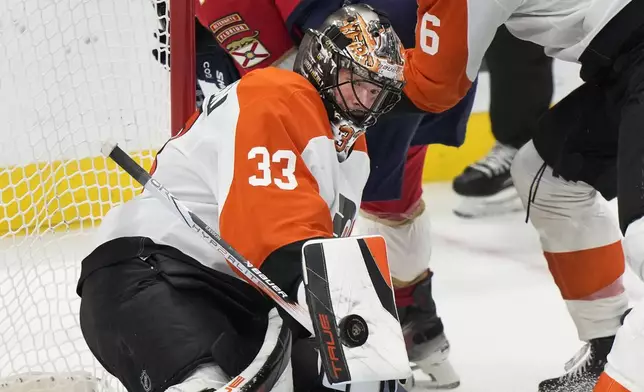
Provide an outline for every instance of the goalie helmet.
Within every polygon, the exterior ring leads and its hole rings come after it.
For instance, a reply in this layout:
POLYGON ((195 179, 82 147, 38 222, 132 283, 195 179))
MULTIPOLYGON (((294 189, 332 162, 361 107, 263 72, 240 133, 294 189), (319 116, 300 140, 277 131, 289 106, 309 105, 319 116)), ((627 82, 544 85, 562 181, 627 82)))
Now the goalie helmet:
POLYGON ((355 141, 364 133, 366 128, 374 124, 380 115, 390 110, 400 100, 404 83, 403 71, 404 61, 402 43, 386 17, 366 4, 346 6, 331 14, 318 30, 308 29, 300 45, 293 69, 308 79, 318 90, 326 106, 335 139, 336 148, 340 161, 346 159, 355 141))

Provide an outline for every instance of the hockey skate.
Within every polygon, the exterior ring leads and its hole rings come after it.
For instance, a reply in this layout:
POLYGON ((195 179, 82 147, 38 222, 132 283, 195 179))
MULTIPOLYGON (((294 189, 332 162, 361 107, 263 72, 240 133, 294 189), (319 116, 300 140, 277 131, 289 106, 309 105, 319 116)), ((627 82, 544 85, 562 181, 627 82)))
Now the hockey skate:
POLYGON ((497 142, 487 156, 467 167, 462 174, 456 177, 453 182, 453 190, 464 199, 454 210, 455 215, 465 218, 472 218, 503 214, 522 210, 523 206, 514 187, 510 173, 511 162, 518 151, 514 148, 497 142))
POLYGON ((441 319, 437 316, 435 304, 431 294, 431 273, 412 288, 413 304, 398 306, 398 311, 410 361, 412 363, 413 377, 404 384, 408 390, 437 389, 451 389, 460 386, 460 379, 454 370, 448 359, 450 348, 450 344, 446 337, 441 319))
POLYGON ((566 373, 559 377, 546 380, 539 384, 538 392, 592 392, 595 385, 607 362, 607 357, 612 347, 615 338, 614 334, 613 336, 598 338, 590 340, 565 366, 566 373))

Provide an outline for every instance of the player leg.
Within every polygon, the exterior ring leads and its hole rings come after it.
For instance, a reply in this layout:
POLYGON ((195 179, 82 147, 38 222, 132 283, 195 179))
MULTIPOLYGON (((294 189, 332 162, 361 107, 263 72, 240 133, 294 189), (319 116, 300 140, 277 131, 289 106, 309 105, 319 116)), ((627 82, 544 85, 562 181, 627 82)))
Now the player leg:
MULTIPOLYGON (((81 297, 80 322, 84 337, 91 351, 105 369, 120 380, 128 391, 150 392, 154 391, 193 392, 210 391, 222 387, 252 363, 270 330, 271 323, 268 312, 272 304, 254 289, 238 279, 207 268, 174 248, 154 244, 151 240, 139 237, 130 237, 114 240, 100 246, 84 260, 77 291, 81 297)), ((275 384, 276 376, 266 388, 271 389, 275 384)))
POLYGON ((361 210, 361 216, 356 225, 356 233, 379 234, 386 239, 390 267, 394 284, 396 301, 411 361, 433 379, 421 382, 425 388, 453 388, 459 385, 459 379, 448 360, 449 344, 432 295, 431 272, 428 266, 431 254, 430 221, 422 196, 422 174, 428 144, 439 142, 446 144, 457 145, 462 142, 475 92, 475 86, 455 108, 439 116, 388 116, 367 133, 367 139, 372 168, 372 172, 364 192, 361 210))
POLYGON ((428 270, 431 252, 430 237, 430 222, 422 198, 422 169, 427 146, 410 147, 405 164, 401 198, 397 200, 377 202, 362 202, 361 215, 357 221, 354 231, 359 234, 380 234, 386 239, 387 250, 394 288, 396 302, 410 360, 415 363, 424 365, 423 371, 433 376, 436 388, 456 387, 460 381, 447 360, 449 344, 445 336, 443 324, 437 313, 431 290, 431 281, 432 273, 428 270))
POLYGON ((553 90, 552 59, 545 55, 543 47, 530 42, 520 40, 512 35, 505 26, 500 26, 485 56, 490 79, 490 102, 489 111, 492 130, 496 143, 487 155, 480 160, 468 166, 453 182, 453 190, 462 197, 462 202, 453 210, 456 215, 470 218, 512 212, 523 208, 516 194, 510 174, 510 166, 516 152, 532 137, 539 117, 548 110, 552 98, 553 90))
POLYGON ((512 165, 512 174, 515 186, 528 212, 530 220, 539 233, 542 248, 550 270, 577 328, 579 338, 587 343, 574 360, 569 363, 563 376, 542 382, 538 390, 551 392, 576 390, 590 391, 602 370, 620 324, 620 318, 627 308, 628 302, 622 282, 625 264, 620 231, 615 219, 606 202, 616 196, 616 156, 617 130, 615 119, 611 116, 604 93, 600 88, 586 83, 556 105, 543 117, 533 141, 526 144, 518 153, 512 165))
MULTIPOLYGON (((623 241, 626 259, 634 272, 644 281, 644 189, 640 186, 644 180, 644 142, 641 137, 644 126, 644 72, 642 71, 644 62, 644 48, 640 43, 640 47, 621 57, 621 66, 618 86, 626 86, 622 91, 616 91, 618 97, 620 117, 618 153, 618 194, 620 227, 626 234, 623 241)), ((641 301, 624 319, 623 325, 618 332, 603 375, 595 388, 596 392, 644 391, 644 373, 641 366, 644 361, 644 301, 641 301)), ((644 28, 640 36, 644 37, 644 28)), ((644 42, 644 38, 639 41, 644 42)))
POLYGON ((410 360, 425 373, 431 376, 431 381, 423 383, 423 386, 434 388, 452 388, 459 385, 459 378, 448 361, 449 343, 444 332, 444 325, 437 313, 436 305, 432 295, 431 279, 433 274, 429 269, 429 261, 431 253, 430 232, 430 220, 422 197, 422 172, 427 146, 414 146, 409 148, 405 166, 403 187, 401 199, 393 201, 377 202, 366 202, 362 204, 361 217, 356 225, 358 232, 383 235, 386 240, 397 308, 405 339, 410 360))

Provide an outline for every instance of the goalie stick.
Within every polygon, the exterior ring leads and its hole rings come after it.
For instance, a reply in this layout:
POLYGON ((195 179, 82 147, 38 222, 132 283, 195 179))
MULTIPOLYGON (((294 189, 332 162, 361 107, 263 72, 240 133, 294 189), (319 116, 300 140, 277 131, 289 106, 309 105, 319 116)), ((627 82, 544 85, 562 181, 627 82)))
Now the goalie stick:
MULTIPOLYGON (((104 143, 101 149, 103 154, 111 159, 176 214, 204 240, 220 252, 233 267, 253 282, 258 288, 272 299, 298 322, 310 331, 313 330, 307 311, 297 303, 291 300, 289 296, 228 244, 210 227, 172 195, 161 183, 152 178, 150 174, 114 143, 104 143)), ((285 325, 281 325, 278 335, 272 338, 277 345, 268 353, 270 346, 267 338, 257 356, 263 352, 268 355, 266 361, 260 365, 254 361, 243 371, 218 390, 212 392, 228 392, 232 390, 249 391, 271 390, 288 364, 291 356, 291 330, 285 325)))
POLYGON ((222 254, 231 266, 245 276, 258 288, 311 333, 315 333, 307 310, 289 297, 284 291, 222 239, 220 235, 183 204, 166 188, 160 182, 156 180, 115 143, 104 143, 101 150, 104 155, 110 158, 154 196, 161 201, 172 211, 177 215, 205 241, 222 254))

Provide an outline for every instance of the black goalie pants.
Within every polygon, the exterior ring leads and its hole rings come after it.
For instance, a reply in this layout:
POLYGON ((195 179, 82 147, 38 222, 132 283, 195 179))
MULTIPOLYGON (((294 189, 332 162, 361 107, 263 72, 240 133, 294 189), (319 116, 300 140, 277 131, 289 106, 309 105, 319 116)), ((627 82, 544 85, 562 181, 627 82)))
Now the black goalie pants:
POLYGON ((242 281, 204 266, 174 248, 157 245, 147 238, 131 237, 117 239, 101 245, 83 261, 81 276, 77 291, 81 297, 80 322, 84 337, 93 354, 108 371, 119 379, 129 391, 161 391, 179 382, 201 364, 214 362, 230 375, 236 375, 250 363, 261 346, 267 324, 267 314, 272 304, 257 291, 242 281))

